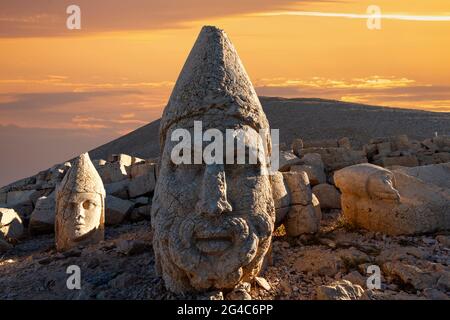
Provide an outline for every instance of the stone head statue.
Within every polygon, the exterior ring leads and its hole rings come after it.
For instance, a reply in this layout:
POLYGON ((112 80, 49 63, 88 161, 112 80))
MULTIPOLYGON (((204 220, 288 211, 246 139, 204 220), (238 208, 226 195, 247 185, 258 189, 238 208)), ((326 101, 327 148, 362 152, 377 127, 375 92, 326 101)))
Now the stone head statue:
POLYGON ((101 179, 90 159, 88 154, 84 153, 76 159, 58 187, 57 191, 56 200, 55 234, 57 251, 63 251, 81 244, 96 243, 104 239, 105 190, 101 179))
MULTIPOLYGON (((161 120, 160 134, 161 144, 160 168, 152 206, 152 227, 154 231, 153 243, 158 271, 162 274, 167 288, 175 292, 182 292, 232 288, 242 281, 248 281, 258 274, 270 244, 274 224, 275 214, 269 175, 262 173, 268 164, 264 157, 258 158, 257 163, 231 164, 227 161, 210 163, 206 161, 176 164, 171 157, 178 141, 173 141, 172 134, 178 129, 183 129, 195 135, 195 122, 201 122, 203 130, 214 129, 216 133, 226 135, 227 129, 240 130, 244 133, 246 143, 261 130, 269 130, 269 125, 253 87, 233 46, 224 31, 208 26, 203 28, 182 70, 161 120)), ((271 141, 269 135, 261 135, 266 157, 271 154, 271 141)))

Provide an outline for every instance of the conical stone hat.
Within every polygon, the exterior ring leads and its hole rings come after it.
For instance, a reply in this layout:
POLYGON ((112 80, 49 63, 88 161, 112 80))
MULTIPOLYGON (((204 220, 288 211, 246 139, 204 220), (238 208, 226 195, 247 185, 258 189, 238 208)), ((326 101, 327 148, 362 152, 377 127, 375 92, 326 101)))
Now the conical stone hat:
POLYGON ((233 45, 224 31, 212 26, 204 26, 201 31, 183 67, 163 114, 160 127, 161 148, 164 147, 167 131, 174 124, 183 119, 199 116, 216 109, 219 116, 241 119, 243 124, 248 125, 257 131, 270 128, 268 122, 253 86, 233 45))
POLYGON ((62 181, 58 187, 58 196, 61 195, 73 193, 97 193, 105 196, 106 193, 104 188, 103 183, 97 171, 91 161, 88 153, 84 153, 74 160, 72 167, 68 171, 62 181))

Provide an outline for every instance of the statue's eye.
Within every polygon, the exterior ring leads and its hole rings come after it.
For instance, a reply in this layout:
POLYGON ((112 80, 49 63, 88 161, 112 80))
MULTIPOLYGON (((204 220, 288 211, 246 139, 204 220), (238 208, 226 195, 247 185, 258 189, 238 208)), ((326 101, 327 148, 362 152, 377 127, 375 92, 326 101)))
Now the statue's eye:
POLYGON ((83 202, 83 208, 86 210, 91 209, 96 206, 95 205, 93 202, 92 202, 88 200, 87 200, 83 202))

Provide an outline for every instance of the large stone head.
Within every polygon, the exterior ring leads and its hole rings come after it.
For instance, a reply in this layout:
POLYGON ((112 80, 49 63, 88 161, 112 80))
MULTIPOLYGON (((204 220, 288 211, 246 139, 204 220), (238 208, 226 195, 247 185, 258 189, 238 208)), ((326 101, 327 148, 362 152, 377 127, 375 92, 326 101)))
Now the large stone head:
POLYGON ((60 252, 81 244, 96 243, 104 239, 104 224, 105 190, 101 179, 90 159, 88 154, 84 153, 77 158, 58 187, 56 199, 55 235, 57 248, 60 252))
POLYGON ((260 270, 265 255, 270 245, 275 216, 270 181, 266 171, 271 150, 271 141, 268 133, 269 125, 253 87, 233 46, 224 32, 214 27, 204 27, 201 32, 181 72, 162 118, 160 130, 161 156, 159 174, 152 205, 152 225, 154 232, 154 248, 157 266, 163 277, 167 287, 174 292, 232 288, 241 281, 251 280, 260 270), (251 153, 254 137, 259 135, 264 151, 262 156, 258 155, 256 161, 250 162, 248 154, 243 164, 228 160, 237 156, 234 151, 224 151, 224 161, 206 161, 205 157, 196 160, 195 151, 199 145, 205 153, 209 143, 204 140, 221 141, 224 147, 229 142, 226 131, 230 129, 241 132, 232 141, 240 139, 247 153, 251 153), (183 154, 191 163, 179 162, 173 160, 179 140, 174 138, 174 134, 181 129, 190 133, 192 138, 182 152, 193 150, 189 155, 183 154), (202 125, 203 141, 198 142, 195 133, 197 124, 202 125), (212 137, 205 138, 209 129, 213 129, 212 137))

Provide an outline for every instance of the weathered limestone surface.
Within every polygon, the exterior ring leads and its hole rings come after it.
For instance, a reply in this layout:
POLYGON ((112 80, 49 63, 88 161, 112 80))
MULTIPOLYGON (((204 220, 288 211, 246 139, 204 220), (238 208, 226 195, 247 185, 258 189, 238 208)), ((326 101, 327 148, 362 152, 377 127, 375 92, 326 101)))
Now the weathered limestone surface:
POLYGON ((339 191, 332 185, 325 183, 314 186, 312 189, 313 194, 317 197, 320 203, 320 207, 323 209, 341 209, 341 196, 339 191))
POLYGON ((439 187, 398 171, 392 171, 370 164, 361 164, 342 169, 335 173, 334 178, 337 186, 342 193, 342 208, 345 219, 350 223, 373 231, 377 231, 392 235, 409 234, 417 234, 450 229, 450 190, 439 187))
POLYGON ((73 165, 64 178, 57 190, 56 199, 55 236, 57 251, 63 251, 81 244, 85 244, 96 243, 104 239, 105 199, 105 190, 101 179, 90 159, 88 154, 84 153, 74 160, 73 165))
POLYGON ((134 203, 130 201, 121 199, 107 194, 106 198, 105 225, 117 225, 123 222, 130 213, 134 207, 134 203))
POLYGON ((276 212, 276 220, 275 224, 276 226, 280 225, 283 220, 284 220, 290 209, 291 201, 288 188, 285 184, 282 172, 276 172, 275 174, 270 176, 271 182, 273 199, 276 212))
MULTIPOLYGON (((223 165, 217 164, 191 166, 187 165, 175 166, 170 157, 171 151, 175 144, 171 139, 171 133, 178 128, 193 130, 193 121, 202 121, 203 129, 216 128, 224 134, 226 129, 243 129, 247 134, 258 133, 260 129, 269 129, 269 125, 253 87, 233 46, 224 32, 214 27, 204 27, 201 32, 180 74, 162 118, 160 130, 161 158, 152 206, 153 247, 155 254, 157 268, 162 275, 167 288, 175 292, 232 288, 243 282, 248 282, 258 275, 265 255, 269 248, 275 220, 275 211, 271 183, 268 175, 261 175, 262 167, 269 165, 264 161, 256 168, 237 165, 226 172, 223 165)), ((269 156, 271 151, 270 137, 266 134, 263 141, 269 156)))
POLYGON ((450 189, 450 163, 445 163, 443 164, 439 164, 423 166, 419 166, 411 168, 401 168, 393 170, 395 172, 400 172, 416 178, 423 181, 437 186, 443 188, 450 189))
POLYGON ((41 234, 50 233, 54 232, 55 218, 55 193, 53 193, 47 197, 43 197, 39 198, 37 202, 34 210, 31 215, 28 227, 31 234, 41 234))

